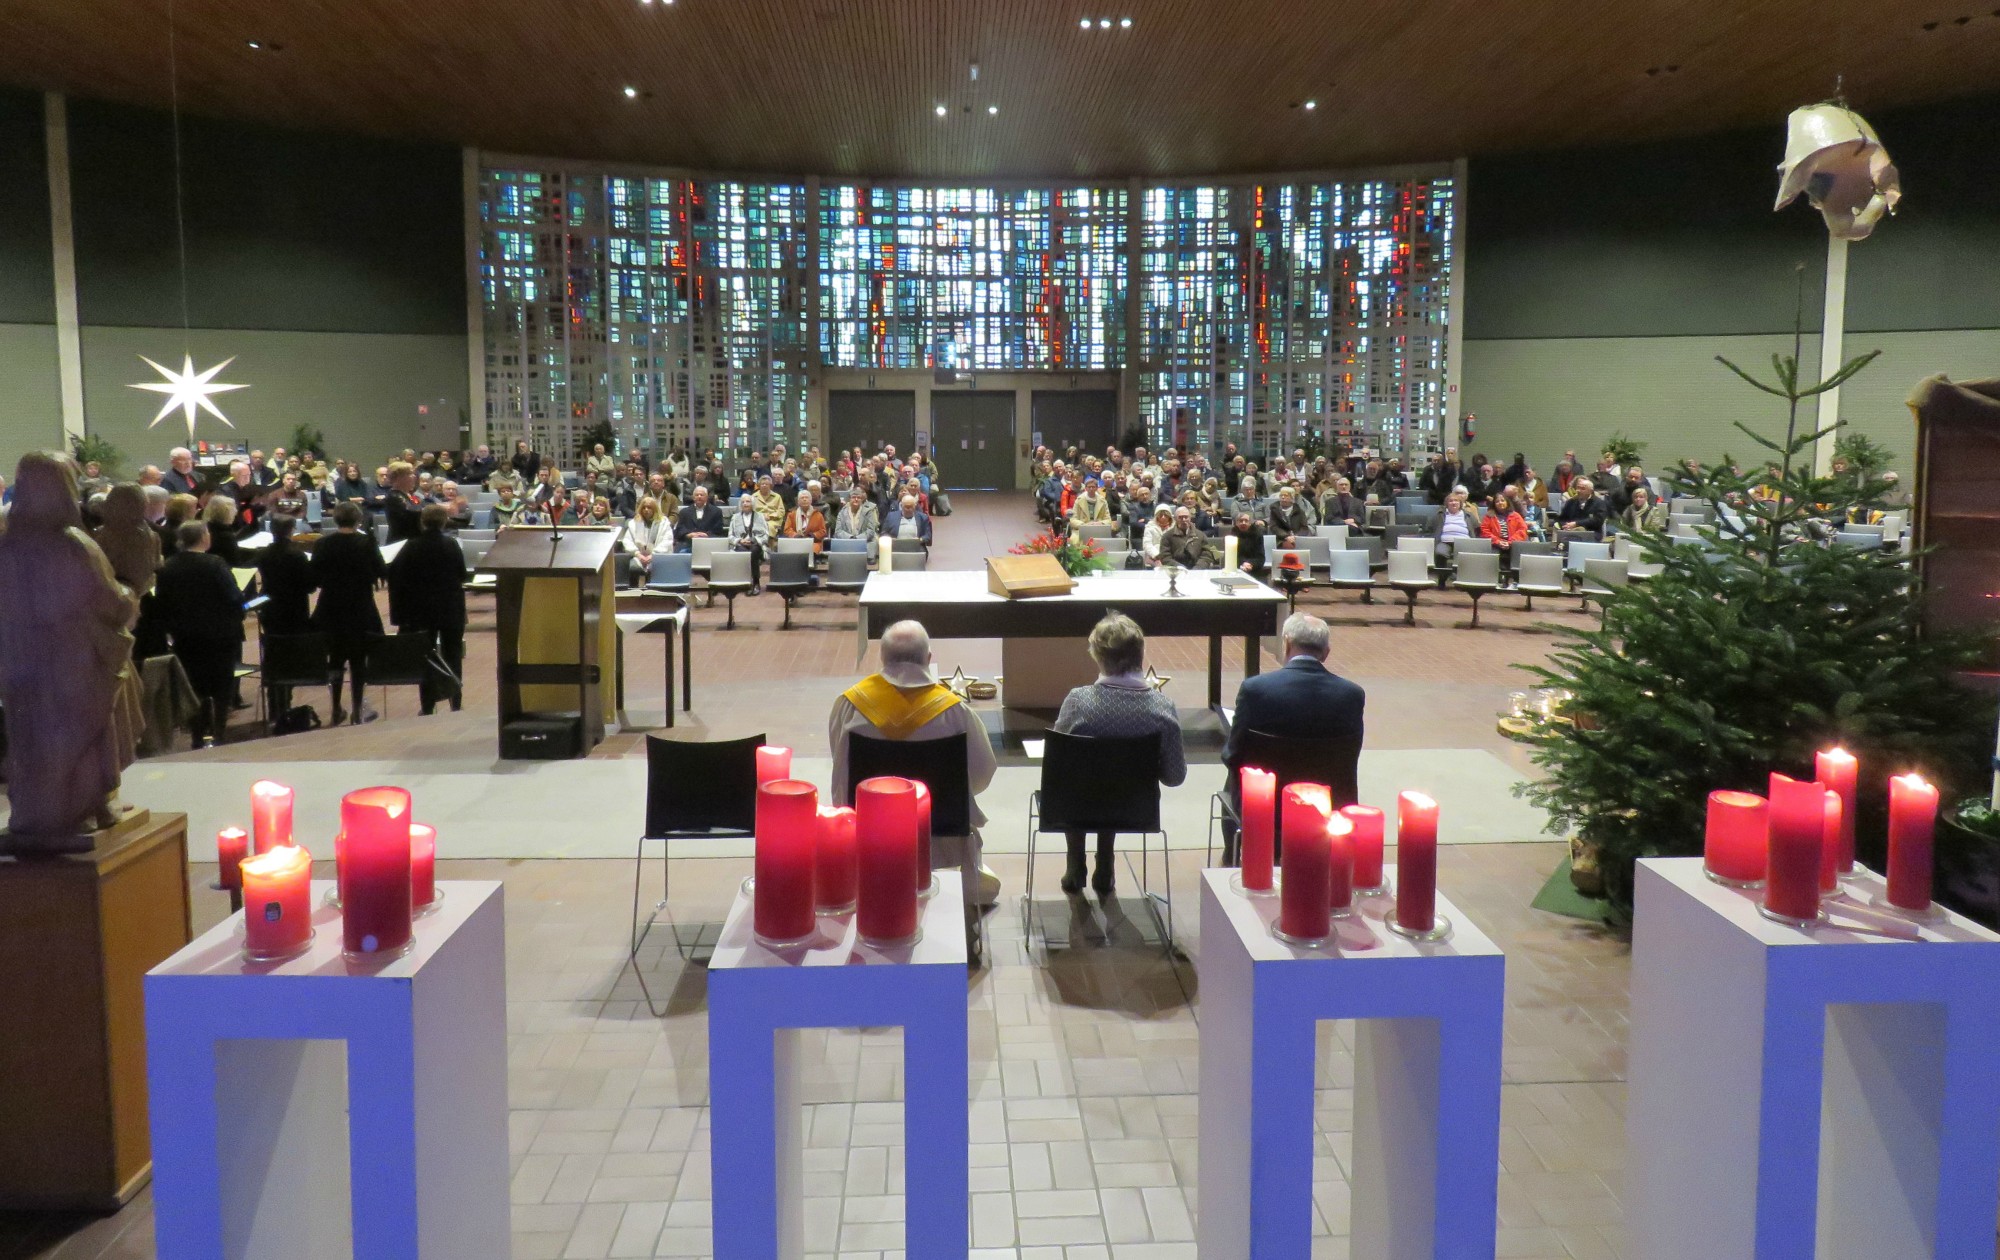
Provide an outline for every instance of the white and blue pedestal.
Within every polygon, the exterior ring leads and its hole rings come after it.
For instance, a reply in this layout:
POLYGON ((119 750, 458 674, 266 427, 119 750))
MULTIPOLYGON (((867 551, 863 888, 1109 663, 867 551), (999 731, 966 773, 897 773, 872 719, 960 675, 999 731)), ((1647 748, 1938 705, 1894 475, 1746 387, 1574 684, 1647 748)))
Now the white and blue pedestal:
POLYGON ((750 896, 739 891, 709 965, 708 981, 714 1253, 718 1260, 794 1260, 804 1254, 803 1130, 799 1080, 799 1029, 901 1027, 904 1031, 905 1255, 928 1259, 969 1254, 969 1094, 966 944, 960 874, 940 870, 938 892, 922 905, 922 939, 912 947, 879 949, 857 942, 853 915, 820 918, 821 938, 795 949, 773 950, 755 941, 750 896))
POLYGON ((1705 1256, 1789 1260, 1900 1260, 1987 1255, 1993 1251, 2000 1170, 2000 937, 1953 915, 1917 927, 1865 906, 1884 883, 1865 871, 1828 907, 1829 921, 1804 931, 1761 917, 1756 894, 1708 881, 1699 858, 1642 860, 1637 873, 1630 1020, 1626 1239, 1630 1255, 1646 1260, 1705 1256))
POLYGON ((241 914, 217 926, 147 975, 145 985, 157 1252, 160 1260, 504 1260, 511 1252, 510 1231, 503 900, 499 883, 444 881, 442 906, 417 922, 413 950, 376 968, 351 967, 342 957, 339 912, 322 904, 332 884, 313 884, 316 936, 303 956, 277 964, 246 963, 242 955, 241 914))
POLYGON ((1270 934, 1279 909, 1277 897, 1248 898, 1230 889, 1231 870, 1203 870, 1200 954, 1199 1251, 1204 1260, 1305 1257, 1311 1254, 1316 1026, 1320 1020, 1351 1019, 1357 1022, 1351 1195, 1351 1255, 1374 1260, 1492 1257, 1495 1253, 1504 975, 1502 953, 1441 895, 1437 907, 1455 926, 1444 942, 1415 942, 1391 933, 1380 920, 1392 899, 1363 898, 1361 914, 1337 922, 1340 943, 1327 949, 1297 949, 1270 934))

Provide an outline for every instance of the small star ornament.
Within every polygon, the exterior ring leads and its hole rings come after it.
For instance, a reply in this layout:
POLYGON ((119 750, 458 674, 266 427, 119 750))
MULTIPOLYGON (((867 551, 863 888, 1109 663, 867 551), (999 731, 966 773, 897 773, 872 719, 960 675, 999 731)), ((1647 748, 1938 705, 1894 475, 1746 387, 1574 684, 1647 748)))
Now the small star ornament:
POLYGON ((141 354, 141 359, 161 375, 165 380, 133 384, 128 387, 168 395, 167 401, 147 427, 154 427, 178 408, 183 412, 189 439, 194 437, 197 408, 207 411, 232 430, 234 425, 211 400, 211 395, 249 387, 245 385, 216 382, 214 378, 233 361, 233 356, 204 371, 197 373, 190 355, 184 355, 184 366, 178 373, 141 354))

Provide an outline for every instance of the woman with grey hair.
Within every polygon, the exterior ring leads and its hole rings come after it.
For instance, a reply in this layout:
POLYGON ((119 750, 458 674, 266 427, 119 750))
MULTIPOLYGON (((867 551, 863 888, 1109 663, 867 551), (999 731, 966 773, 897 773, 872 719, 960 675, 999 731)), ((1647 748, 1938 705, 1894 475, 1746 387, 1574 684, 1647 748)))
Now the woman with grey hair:
MULTIPOLYGON (((1180 727, 1175 705, 1144 679, 1145 639, 1142 631, 1128 616, 1112 612, 1095 625, 1087 644, 1101 675, 1094 683, 1073 689, 1063 701, 1054 729, 1061 733, 1102 738, 1158 737, 1160 782, 1167 787, 1180 785, 1187 775, 1180 727)), ((1100 899, 1111 897, 1114 887, 1113 833, 1098 835, 1096 867, 1090 882, 1100 899)), ((1068 864, 1062 883, 1063 892, 1077 896, 1082 891, 1085 874, 1084 832, 1067 832, 1068 864)))

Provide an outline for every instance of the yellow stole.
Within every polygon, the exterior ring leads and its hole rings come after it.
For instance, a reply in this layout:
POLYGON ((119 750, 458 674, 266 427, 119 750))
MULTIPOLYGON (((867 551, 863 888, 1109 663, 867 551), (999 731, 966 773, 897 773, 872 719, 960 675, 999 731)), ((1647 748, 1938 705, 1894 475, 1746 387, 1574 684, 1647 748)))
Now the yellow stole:
POLYGON ((842 693, 860 714, 891 740, 902 740, 961 701, 948 687, 934 683, 911 689, 899 688, 879 673, 863 679, 842 693))

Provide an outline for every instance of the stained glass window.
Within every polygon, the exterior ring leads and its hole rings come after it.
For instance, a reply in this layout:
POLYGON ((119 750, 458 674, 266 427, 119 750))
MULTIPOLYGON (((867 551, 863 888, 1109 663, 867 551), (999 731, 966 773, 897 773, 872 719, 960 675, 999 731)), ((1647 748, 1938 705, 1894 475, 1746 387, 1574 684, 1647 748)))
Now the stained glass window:
POLYGON ((570 452, 583 431, 607 420, 626 449, 657 452, 680 443, 741 449, 809 442, 809 383, 819 369, 1136 370, 1138 416, 1154 444, 1243 442, 1260 449, 1346 439, 1404 451, 1433 441, 1448 415, 1447 364, 1456 191, 1450 176, 1142 186, 956 186, 833 181, 817 188, 803 181, 762 183, 493 168, 481 176, 479 277, 484 293, 489 432, 500 442, 522 432, 547 451, 570 452), (1139 340, 1128 347, 1128 311, 1139 340))

